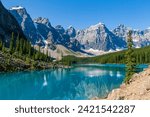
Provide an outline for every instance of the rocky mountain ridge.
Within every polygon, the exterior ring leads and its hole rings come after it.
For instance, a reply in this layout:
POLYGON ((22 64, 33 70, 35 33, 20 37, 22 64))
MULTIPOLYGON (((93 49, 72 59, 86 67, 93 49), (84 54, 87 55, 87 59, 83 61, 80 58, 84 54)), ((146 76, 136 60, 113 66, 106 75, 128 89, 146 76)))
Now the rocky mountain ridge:
POLYGON ((118 36, 124 40, 127 41, 127 32, 128 34, 129 30, 133 30, 132 31, 133 34, 132 34, 134 45, 137 49, 138 48, 150 45, 150 29, 140 30, 133 29, 129 27, 127 27, 124 25, 120 25, 112 31, 116 36, 118 36))
POLYGON ((53 27, 48 19, 46 18, 39 17, 39 18, 33 20, 25 8, 18 6, 10 9, 10 13, 12 13, 17 20, 25 34, 31 41, 33 45, 36 44, 41 46, 44 48, 53 49, 51 50, 55 49, 54 45, 61 45, 68 49, 72 50, 76 52, 86 53, 89 50, 100 52, 116 51, 125 49, 126 48, 127 34, 129 30, 133 30, 133 37, 134 45, 137 49, 138 48, 150 45, 150 29, 142 30, 144 31, 137 30, 127 27, 123 25, 120 25, 112 31, 107 28, 104 23, 99 23, 95 25, 93 25, 83 30, 77 30, 72 26, 71 25, 68 29, 64 29, 61 25, 57 25, 56 27, 53 27))
POLYGON ((23 32, 18 23, 11 13, 9 13, 7 9, 5 9, 0 0, 0 38, 5 45, 6 46, 8 47, 10 40, 12 36, 12 33, 14 33, 14 37, 17 37, 19 34, 20 38, 26 39, 25 34, 24 36, 23 32))

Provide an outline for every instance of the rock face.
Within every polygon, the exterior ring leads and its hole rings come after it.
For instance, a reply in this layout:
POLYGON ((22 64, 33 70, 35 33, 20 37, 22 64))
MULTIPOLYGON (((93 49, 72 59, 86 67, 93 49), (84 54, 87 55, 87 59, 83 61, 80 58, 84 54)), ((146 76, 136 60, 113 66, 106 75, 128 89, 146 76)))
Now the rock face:
POLYGON ((23 31, 26 36, 31 42, 33 44, 35 44, 40 38, 41 40, 41 38, 37 31, 36 32, 36 28, 33 21, 32 20, 30 16, 27 12, 25 8, 18 6, 14 7, 13 7, 9 10, 10 12, 16 19, 20 25, 23 31))
POLYGON ((71 37, 75 36, 74 31, 75 33, 75 29, 73 27, 67 30, 67 31, 60 25, 56 26, 56 28, 53 27, 48 19, 46 18, 39 17, 39 18, 32 20, 31 16, 28 14, 25 8, 18 6, 14 7, 13 7, 9 10, 10 12, 16 19, 20 25, 23 31, 26 36, 31 42, 33 45, 37 45, 36 44, 41 46, 48 47, 50 49, 54 49, 54 46, 60 44, 58 45, 62 45, 69 49, 71 49, 75 51, 80 51, 80 46, 79 42, 75 39, 70 40, 71 38, 71 37))
POLYGON ((0 38, 1 38, 4 43, 5 41, 6 46, 10 45, 9 44, 12 33, 13 31, 14 33, 14 35, 17 36, 19 34, 21 38, 27 39, 26 38, 23 33, 18 23, 15 18, 10 14, 12 13, 7 12, 9 11, 5 9, 0 0, 0 38))
POLYGON ((48 19, 40 17, 36 19, 35 18, 34 23, 36 23, 37 31, 41 34, 43 38, 49 42, 54 44, 61 43, 62 38, 58 32, 57 32, 55 28, 52 27, 48 19))
POLYGON ((77 40, 83 45, 85 49, 89 49, 91 48, 97 50, 101 50, 106 51, 119 49, 127 47, 126 46, 126 42, 119 37, 115 35, 110 31, 108 30, 104 24, 100 23, 99 24, 92 26, 84 30, 78 31, 76 37, 77 40))
POLYGON ((121 85, 120 88, 114 90, 108 95, 107 99, 110 100, 149 100, 150 98, 150 68, 149 68, 144 71, 138 74, 133 75, 133 77, 131 81, 129 82, 132 82, 128 85, 124 85, 126 84, 121 85))
POLYGON ((72 38, 74 38, 76 35, 76 31, 74 27, 70 26, 66 31, 67 34, 72 38))
POLYGON ((67 32, 69 31, 65 31, 65 29, 61 26, 59 25, 55 27, 57 28, 55 28, 52 26, 51 25, 48 19, 42 18, 41 17, 39 18, 34 20, 34 22, 35 22, 37 26, 37 30, 42 36, 46 42, 47 43, 56 45, 60 44, 58 45, 62 45, 69 49, 76 51, 80 51, 80 43, 75 39, 71 39, 72 34, 70 33, 67 32))

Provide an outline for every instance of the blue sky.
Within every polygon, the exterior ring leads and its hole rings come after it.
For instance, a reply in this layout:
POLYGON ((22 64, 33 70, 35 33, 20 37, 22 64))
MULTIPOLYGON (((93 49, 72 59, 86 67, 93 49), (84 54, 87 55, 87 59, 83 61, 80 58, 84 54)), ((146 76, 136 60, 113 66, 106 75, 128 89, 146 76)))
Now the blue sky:
POLYGON ((30 14, 32 18, 36 18, 40 16, 48 18, 53 26, 60 24, 66 28, 70 25, 71 25, 78 29, 83 29, 95 24, 101 22, 105 23, 108 28, 112 29, 119 25, 120 24, 124 24, 128 26, 132 27, 136 29, 144 29, 150 27, 150 0, 1 0, 5 6, 6 8, 10 8, 12 6, 20 5, 24 7, 25 7, 30 14))

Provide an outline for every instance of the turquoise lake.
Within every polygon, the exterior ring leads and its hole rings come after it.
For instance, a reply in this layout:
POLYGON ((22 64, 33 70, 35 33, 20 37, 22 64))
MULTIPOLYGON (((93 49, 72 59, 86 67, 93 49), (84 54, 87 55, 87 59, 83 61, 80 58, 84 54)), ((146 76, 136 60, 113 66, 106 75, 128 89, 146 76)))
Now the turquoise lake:
MULTIPOLYGON (((38 71, 33 71, 6 73, 0 73, 0 99, 3 100, 85 100, 90 99, 94 97, 98 97, 102 98, 108 95, 109 92, 116 88, 118 88, 123 81, 123 79, 125 76, 125 67, 124 65, 112 64, 89 64, 87 65, 78 65, 68 69, 53 69, 38 71)), ((148 65, 140 65, 138 70, 142 72, 143 68, 148 68, 148 65)))

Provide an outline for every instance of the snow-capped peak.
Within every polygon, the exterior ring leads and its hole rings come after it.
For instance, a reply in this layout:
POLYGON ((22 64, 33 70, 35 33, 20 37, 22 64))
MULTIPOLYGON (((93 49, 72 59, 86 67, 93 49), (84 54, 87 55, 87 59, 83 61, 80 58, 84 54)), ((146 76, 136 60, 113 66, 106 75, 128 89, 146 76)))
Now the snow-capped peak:
POLYGON ((96 30, 94 29, 103 28, 105 27, 105 24, 100 22, 98 24, 90 26, 89 29, 96 30))
POLYGON ((74 28, 71 24, 67 29, 73 29, 74 28))
POLYGON ((11 10, 17 10, 24 9, 24 7, 20 6, 15 6, 10 9, 11 10))
POLYGON ((104 23, 100 22, 96 25, 106 25, 104 23))
POLYGON ((94 27, 98 27, 105 26, 105 24, 101 22, 100 22, 97 24, 92 26, 94 27))

